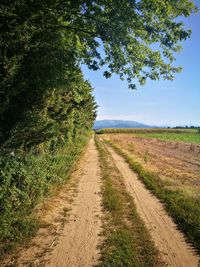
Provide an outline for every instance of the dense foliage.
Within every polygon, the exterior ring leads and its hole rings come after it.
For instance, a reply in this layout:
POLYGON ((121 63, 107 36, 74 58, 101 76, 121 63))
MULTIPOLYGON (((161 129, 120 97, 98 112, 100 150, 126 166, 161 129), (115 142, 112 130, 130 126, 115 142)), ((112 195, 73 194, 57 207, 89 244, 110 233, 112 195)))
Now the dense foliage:
POLYGON ((31 235, 36 227, 35 221, 32 217, 31 213, 33 208, 43 197, 49 190, 53 184, 64 182, 69 176, 70 170, 85 144, 86 145, 93 123, 95 116, 95 104, 91 92, 91 88, 89 84, 83 80, 81 75, 78 71, 76 79, 67 85, 69 92, 65 92, 62 88, 46 93, 40 104, 34 106, 33 110, 26 111, 18 122, 13 127, 8 138, 4 142, 0 150, 0 210, 1 214, 0 219, 0 240, 2 243, 2 248, 5 252, 9 249, 10 245, 21 240, 24 235, 31 235))
POLYGON ((92 93, 90 83, 84 80, 76 56, 76 48, 73 35, 69 33, 64 33, 56 30, 57 13, 54 4, 41 1, 6 1, 1 7, 1 18, 2 24, 0 64, 1 75, 0 104, 0 235, 0 250, 7 251, 12 244, 22 240, 23 236, 32 234, 36 227, 36 223, 31 214, 33 208, 49 190, 54 183, 61 183, 67 179, 72 166, 86 143, 96 116, 96 105, 92 93), (44 11, 49 4, 49 11, 44 11))

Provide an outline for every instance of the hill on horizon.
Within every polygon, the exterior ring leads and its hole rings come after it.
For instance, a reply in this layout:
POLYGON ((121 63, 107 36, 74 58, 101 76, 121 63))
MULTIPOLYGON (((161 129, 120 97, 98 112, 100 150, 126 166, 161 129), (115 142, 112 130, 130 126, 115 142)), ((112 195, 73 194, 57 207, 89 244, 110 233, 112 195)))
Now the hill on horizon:
POLYGON ((94 129, 111 128, 150 128, 152 127, 143 123, 134 121, 120 120, 97 120, 94 125, 93 127, 94 129))

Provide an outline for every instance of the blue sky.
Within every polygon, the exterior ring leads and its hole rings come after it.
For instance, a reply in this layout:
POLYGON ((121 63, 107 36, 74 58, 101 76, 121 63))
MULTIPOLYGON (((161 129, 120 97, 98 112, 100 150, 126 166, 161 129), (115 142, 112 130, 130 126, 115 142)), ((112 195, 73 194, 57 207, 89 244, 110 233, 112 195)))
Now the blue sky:
POLYGON ((158 82, 147 81, 146 86, 138 86, 136 91, 130 90, 126 81, 121 81, 115 74, 109 79, 103 78, 103 71, 91 71, 85 66, 82 67, 86 79, 90 81, 94 89, 94 93, 98 106, 99 104, 97 120, 106 119, 115 119, 132 120, 154 125, 200 125, 200 11, 198 14, 194 14, 188 19, 183 19, 187 28, 192 29, 192 37, 183 43, 183 50, 176 55, 176 64, 183 66, 183 71, 179 74, 177 74, 175 79, 173 82, 167 81, 156 81, 158 82))

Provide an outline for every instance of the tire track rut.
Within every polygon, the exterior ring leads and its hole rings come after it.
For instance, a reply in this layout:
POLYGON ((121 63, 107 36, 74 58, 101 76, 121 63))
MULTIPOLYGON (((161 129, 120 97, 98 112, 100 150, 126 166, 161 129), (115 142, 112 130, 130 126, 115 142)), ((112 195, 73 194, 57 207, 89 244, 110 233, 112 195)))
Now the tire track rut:
POLYGON ((77 191, 77 195, 71 207, 71 213, 69 222, 66 224, 61 236, 58 244, 52 252, 48 262, 47 267, 86 267, 95 265, 98 261, 100 255, 97 247, 101 242, 99 234, 100 234, 102 224, 101 219, 102 212, 101 209, 101 203, 100 190, 101 184, 100 173, 97 150, 96 149, 93 138, 90 141, 88 148, 85 155, 85 162, 83 168, 83 173, 80 179, 77 191))
POLYGON ((130 169, 128 165, 123 158, 116 153, 110 146, 106 145, 108 149, 124 179, 127 190, 133 197, 139 214, 144 221, 149 231, 156 246, 160 253, 161 257, 166 264, 166 266, 177 267, 198 267, 199 258, 195 252, 189 244, 187 244, 183 235, 177 228, 175 224, 171 218, 166 212, 163 205, 161 203, 156 197, 152 195, 150 191, 145 188, 144 184, 140 181, 135 173, 130 169))

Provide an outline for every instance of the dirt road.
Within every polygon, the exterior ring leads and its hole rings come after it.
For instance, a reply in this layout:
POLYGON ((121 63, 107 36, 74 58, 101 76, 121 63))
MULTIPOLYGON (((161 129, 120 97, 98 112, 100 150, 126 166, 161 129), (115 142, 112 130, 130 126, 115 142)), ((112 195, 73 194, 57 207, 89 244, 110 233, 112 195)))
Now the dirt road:
POLYGON ((133 197, 139 214, 144 221, 147 227, 151 234, 153 240, 157 248, 160 252, 161 256, 163 260, 166 264, 166 266, 179 267, 197 267, 199 258, 192 249, 185 241, 182 233, 179 231, 177 229, 171 218, 168 216, 159 200, 150 193, 145 187, 142 182, 138 179, 136 174, 130 169, 128 165, 122 157, 117 154, 113 149, 108 146, 108 149, 116 163, 116 165, 124 178, 125 184, 128 191, 133 197))
MULTIPOLYGON (((69 183, 60 190, 55 196, 48 199, 39 213, 45 225, 38 232, 36 236, 28 246, 28 248, 19 249, 12 258, 7 259, 3 266, 16 266, 20 267, 28 266, 51 267, 91 267, 98 263, 100 252, 98 248, 102 241, 100 236, 102 224, 101 195, 100 196, 101 187, 100 170, 97 151, 93 139, 91 139, 84 155, 77 170, 72 177, 69 183)), ((151 234, 153 240, 167 266, 176 267, 197 267, 199 258, 185 241, 183 235, 177 229, 171 218, 165 212, 162 205, 144 186, 142 182, 138 180, 137 175, 133 173, 123 158, 114 152, 112 148, 108 147, 116 165, 123 177, 127 190, 133 197, 139 214, 144 221, 151 234)))
POLYGON ((48 267, 89 267, 94 265, 98 262, 99 256, 99 251, 97 247, 101 242, 101 238, 99 235, 101 231, 101 199, 100 190, 101 185, 99 164, 97 151, 93 139, 91 139, 85 153, 80 161, 76 171, 72 175, 70 181, 64 186, 55 192, 54 196, 47 198, 41 207, 38 208, 38 216, 43 223, 37 234, 28 245, 27 247, 19 248, 11 255, 7 258, 1 266, 14 266, 23 267, 27 266, 48 267))
POLYGON ((97 263, 99 257, 99 253, 97 246, 100 242, 100 238, 99 236, 101 228, 101 210, 100 187, 100 174, 97 151, 96 150, 93 139, 91 139, 85 157, 85 164, 83 168, 83 174, 80 180, 75 200, 72 205, 71 210, 70 221, 66 225, 58 244, 53 251, 49 260, 49 263, 45 266, 52 267, 85 267, 92 266, 97 263))

